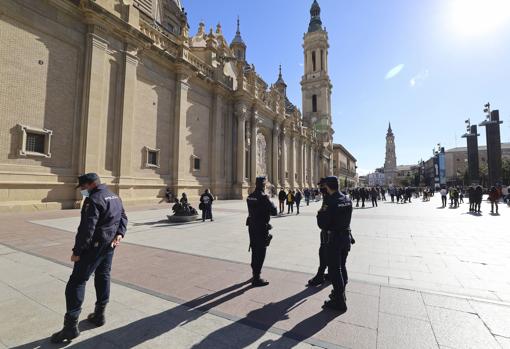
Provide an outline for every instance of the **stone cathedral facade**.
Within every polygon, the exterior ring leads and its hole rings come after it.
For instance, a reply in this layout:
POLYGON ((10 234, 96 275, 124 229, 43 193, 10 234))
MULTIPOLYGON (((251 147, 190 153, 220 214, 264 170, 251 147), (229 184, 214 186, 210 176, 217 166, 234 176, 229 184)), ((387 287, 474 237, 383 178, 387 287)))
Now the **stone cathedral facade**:
POLYGON ((315 185, 320 177, 332 174, 332 151, 331 84, 328 73, 328 35, 321 22, 319 3, 313 1, 308 29, 304 36, 304 74, 302 80, 302 113, 286 96, 286 86, 281 71, 275 83, 266 82, 246 59, 248 47, 242 37, 238 21, 237 33, 231 41, 223 35, 221 24, 208 31, 202 22, 194 34, 190 32, 186 14, 179 0, 0 0, 0 166, 0 210, 79 207, 81 196, 74 187, 79 173, 96 172, 127 204, 156 203, 168 186, 175 193, 187 192, 192 199, 207 187, 220 199, 244 198, 253 187, 256 176, 265 175, 274 187, 296 188, 315 185))

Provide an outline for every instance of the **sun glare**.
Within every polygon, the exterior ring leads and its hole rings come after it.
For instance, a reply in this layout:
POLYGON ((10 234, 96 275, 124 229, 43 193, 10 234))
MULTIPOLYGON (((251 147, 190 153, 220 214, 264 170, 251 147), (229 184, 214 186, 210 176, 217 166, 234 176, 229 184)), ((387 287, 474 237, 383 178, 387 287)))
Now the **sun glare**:
POLYGON ((502 27, 507 24, 510 19, 510 0, 453 0, 452 14, 450 19, 454 29, 458 34, 470 37, 488 35, 494 33, 502 27))

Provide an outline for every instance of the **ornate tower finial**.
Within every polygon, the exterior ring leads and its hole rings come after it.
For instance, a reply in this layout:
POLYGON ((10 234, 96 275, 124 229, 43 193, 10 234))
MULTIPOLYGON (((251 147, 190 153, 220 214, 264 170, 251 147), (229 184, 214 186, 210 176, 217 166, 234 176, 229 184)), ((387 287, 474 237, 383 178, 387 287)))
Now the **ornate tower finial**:
POLYGON ((230 47, 234 50, 234 55, 235 55, 237 59, 244 61, 246 60, 246 45, 243 40, 241 36, 240 29, 240 20, 238 15, 237 22, 237 29, 236 34, 234 38, 231 43, 230 47))
POLYGON ((323 29, 322 26, 322 22, 320 16, 321 9, 319 4, 318 4, 317 0, 314 0, 310 10, 311 19, 309 25, 308 32, 311 32, 320 31, 323 29))
POLYGON ((279 68, 279 73, 278 78, 275 84, 277 86, 283 86, 285 88, 287 86, 283 79, 282 72, 282 66, 280 63, 279 68))

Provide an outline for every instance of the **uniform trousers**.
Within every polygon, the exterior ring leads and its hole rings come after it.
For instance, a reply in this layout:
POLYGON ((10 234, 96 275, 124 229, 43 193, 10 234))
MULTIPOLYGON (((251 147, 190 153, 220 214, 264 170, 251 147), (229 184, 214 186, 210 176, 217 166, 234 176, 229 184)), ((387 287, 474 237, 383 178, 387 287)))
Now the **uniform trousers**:
POLYGON ((94 246, 81 254, 79 262, 75 262, 72 273, 66 286, 65 294, 66 298, 66 316, 75 319, 79 317, 85 294, 85 286, 91 275, 95 272, 94 283, 96 294, 96 306, 106 306, 109 300, 110 290, 110 275, 112 262, 114 251, 110 243, 101 243, 94 246))
POLYGON ((345 286, 348 281, 348 276, 346 268, 346 262, 350 247, 349 237, 348 234, 340 233, 329 233, 328 236, 329 237, 327 245, 328 274, 332 284, 334 292, 337 297, 343 297, 345 290, 345 286))

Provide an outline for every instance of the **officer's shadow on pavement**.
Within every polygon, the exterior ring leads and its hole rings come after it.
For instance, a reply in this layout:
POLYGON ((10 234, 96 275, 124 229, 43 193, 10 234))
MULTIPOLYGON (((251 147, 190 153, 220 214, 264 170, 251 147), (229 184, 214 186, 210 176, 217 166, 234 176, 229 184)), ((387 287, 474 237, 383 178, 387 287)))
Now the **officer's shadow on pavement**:
POLYGON ((164 219, 156 221, 147 222, 133 223, 134 228, 135 227, 146 226, 153 226, 157 228, 162 227, 182 226, 183 225, 191 225, 199 223, 203 223, 201 218, 197 218, 197 219, 192 221, 186 222, 169 222, 169 220, 168 219, 164 219))
MULTIPOLYGON (((58 344, 50 344, 49 337, 19 346, 12 349, 27 349, 38 348, 42 349, 55 348, 95 348, 100 347, 102 343, 109 343, 124 348, 131 348, 156 338, 178 327, 199 319, 210 310, 241 295, 253 287, 246 281, 184 303, 166 311, 141 319, 120 327, 100 333, 98 336, 91 337, 76 343, 58 344)), ((208 335, 201 341, 191 348, 196 349, 210 349, 212 345, 222 339, 232 344, 230 340, 236 339, 235 347, 243 348, 253 344, 278 322, 287 319, 289 311, 299 306, 308 298, 322 289, 323 288, 307 288, 294 295, 275 303, 270 303, 250 312, 243 318, 213 332, 208 335), (240 328, 243 324, 259 330, 242 331, 241 337, 239 334, 240 328)), ((310 338, 338 316, 336 312, 322 311, 304 320, 285 333, 283 338, 273 341, 265 341, 260 348, 272 347, 283 348, 292 348, 300 341, 310 338), (292 342, 289 338, 296 340, 292 342)), ((82 320, 80 324, 80 330, 84 332, 91 327, 84 328, 82 320)))
MULTIPOLYGON (((239 296, 252 287, 250 281, 245 281, 207 295, 202 296, 157 314, 143 318, 120 327, 100 333, 98 336, 90 337, 77 343, 69 342, 71 343, 55 344, 51 343, 49 337, 19 346, 11 349, 32 349, 36 348, 40 349, 59 348, 67 347, 88 349, 101 347, 101 343, 112 343, 117 346, 124 348, 131 348, 158 337, 181 325, 191 322, 200 318, 209 310, 221 304, 239 296)), ((86 321, 80 321, 79 328, 82 333, 92 328, 88 325, 84 325, 86 321)))
MULTIPOLYGON (((307 298, 320 291, 322 287, 316 288, 307 288, 289 297, 277 302, 267 304, 260 308, 250 312, 243 318, 211 333, 200 342, 193 346, 192 349, 211 349, 211 342, 220 338, 236 338, 235 342, 230 344, 237 348, 244 348, 254 344, 258 340, 269 330, 280 321, 288 319, 288 315, 290 311, 305 302, 307 298), (239 335, 241 325, 247 325, 257 329, 260 331, 244 331, 239 335)), ((260 344, 258 348, 268 348, 272 347, 280 349, 285 348, 292 348, 302 341, 312 337, 338 316, 338 313, 328 310, 323 310, 297 324, 291 329, 283 333, 281 337, 277 340, 267 340, 260 344)))

